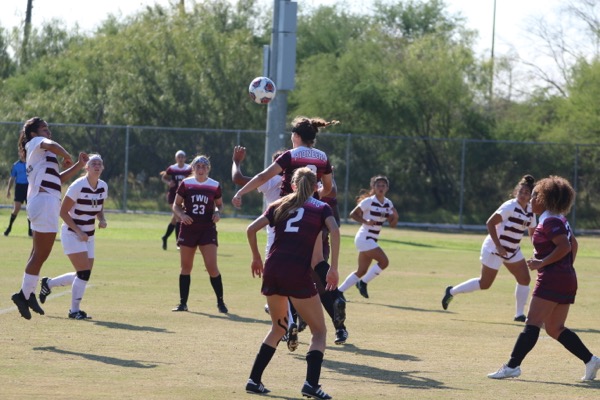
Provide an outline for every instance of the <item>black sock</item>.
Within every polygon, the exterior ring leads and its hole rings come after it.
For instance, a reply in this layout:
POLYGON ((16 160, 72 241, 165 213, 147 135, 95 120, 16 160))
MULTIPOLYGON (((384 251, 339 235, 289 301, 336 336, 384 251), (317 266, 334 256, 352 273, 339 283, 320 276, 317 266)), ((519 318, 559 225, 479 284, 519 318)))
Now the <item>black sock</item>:
POLYGON ((509 361, 507 364, 508 367, 513 368, 519 366, 528 353, 533 349, 538 339, 540 331, 539 327, 532 325, 526 325, 523 331, 519 335, 514 347, 509 361))
POLYGON ((262 375, 267 366, 275 353, 276 349, 267 345, 268 344, 263 343, 260 348, 253 365, 249 378, 253 380, 254 383, 258 384, 262 382, 262 375))
MULTIPOLYGON (((332 291, 323 290, 319 292, 320 300, 323 306, 333 322, 334 316, 334 309, 333 304, 337 296, 337 291, 332 291)), ((313 268, 324 290, 327 284, 326 279, 327 272, 329 271, 330 265, 325 261, 321 261, 313 268)))
POLYGON ((307 353, 306 357, 307 365, 307 369, 306 380, 311 386, 315 388, 318 386, 320 377, 321 369, 322 364, 324 355, 321 351, 314 350, 307 353))
POLYGON ((584 344, 578 336, 577 334, 567 328, 559 335, 557 339, 564 347, 574 355, 587 364, 591 359, 593 355, 584 344))
POLYGON ((7 229, 7 230, 11 230, 12 228, 13 223, 15 220, 17 216, 18 215, 11 214, 10 216, 10 220, 9 225, 7 229))
POLYGON ((210 277, 210 282, 217 298, 218 303, 222 303, 223 301, 223 288, 221 275, 220 274, 216 277, 210 277))
POLYGON ((188 300, 191 281, 191 275, 184 275, 180 274, 179 277, 180 300, 180 304, 188 305, 187 304, 188 300))
POLYGON ((171 235, 175 228, 175 225, 174 225, 170 223, 167 228, 165 235, 162 237, 167 238, 171 235))

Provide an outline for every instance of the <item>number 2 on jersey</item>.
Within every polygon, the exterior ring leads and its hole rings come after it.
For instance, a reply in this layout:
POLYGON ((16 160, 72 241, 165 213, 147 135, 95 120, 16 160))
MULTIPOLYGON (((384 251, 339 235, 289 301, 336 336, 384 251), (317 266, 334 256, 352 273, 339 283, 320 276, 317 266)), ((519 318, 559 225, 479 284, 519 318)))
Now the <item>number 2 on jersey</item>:
POLYGON ((304 208, 301 207, 296 210, 296 216, 293 217, 289 219, 288 220, 286 224, 285 232, 291 232, 296 233, 299 231, 299 227, 293 225, 294 223, 299 221, 302 219, 304 212, 304 208))

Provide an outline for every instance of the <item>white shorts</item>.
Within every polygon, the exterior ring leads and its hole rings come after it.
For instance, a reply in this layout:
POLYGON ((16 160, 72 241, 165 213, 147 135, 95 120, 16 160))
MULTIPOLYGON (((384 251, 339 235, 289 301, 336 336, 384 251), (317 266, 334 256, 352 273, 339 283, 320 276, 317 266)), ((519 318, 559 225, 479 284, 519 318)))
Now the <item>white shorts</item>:
POLYGON ((372 239, 367 239, 365 238, 361 235, 356 235, 355 238, 354 242, 356 247, 359 252, 362 252, 372 250, 379 247, 378 242, 372 239))
POLYGON ((510 264, 518 262, 524 259, 520 246, 510 259, 506 259, 496 254, 496 247, 489 236, 484 241, 482 245, 480 257, 481 264, 485 266, 495 270, 499 270, 500 266, 504 263, 508 263, 510 264))
POLYGON ((67 225, 63 223, 61 230, 61 240, 64 252, 66 255, 79 253, 83 253, 87 252, 88 258, 93 259, 95 255, 95 243, 94 236, 89 237, 87 243, 80 240, 75 232, 70 231, 67 225))
POLYGON ((46 192, 40 192, 27 202, 27 214, 31 224, 31 230, 42 233, 58 233, 58 227, 61 202, 60 199, 46 192))

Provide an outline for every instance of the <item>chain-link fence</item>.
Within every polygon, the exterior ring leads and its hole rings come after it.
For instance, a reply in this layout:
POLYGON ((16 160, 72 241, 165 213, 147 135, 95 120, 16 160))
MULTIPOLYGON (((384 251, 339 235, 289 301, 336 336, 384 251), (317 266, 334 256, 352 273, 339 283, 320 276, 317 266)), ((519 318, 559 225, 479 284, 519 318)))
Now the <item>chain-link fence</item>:
MULTIPOLYGON (((370 178, 380 173, 389 177, 391 185, 388 195, 399 211, 401 225, 464 229, 479 229, 502 202, 510 197, 513 189, 523 175, 529 173, 537 179, 551 175, 560 175, 570 180, 578 193, 577 201, 568 219, 579 231, 600 229, 600 145, 497 141, 462 139, 431 139, 333 133, 321 133, 316 146, 328 154, 335 169, 339 206, 343 221, 355 204, 355 199, 361 188, 368 188, 370 178)), ((234 210, 229 201, 237 189, 231 181, 231 158, 234 145, 241 144, 247 148, 248 154, 242 166, 245 175, 250 176, 263 170, 266 132, 261 131, 163 128, 136 126, 107 126, 52 123, 53 138, 75 156, 78 151, 99 152, 106 163, 102 178, 109 183, 110 197, 109 208, 125 211, 169 211, 165 198, 166 190, 159 173, 175 162, 174 155, 180 148, 187 153, 189 162, 195 154, 204 154, 210 157, 212 165, 210 176, 220 182, 224 193, 225 215, 257 215, 263 206, 260 194, 246 196, 242 210, 234 210)), ((0 178, 5 189, 11 165, 17 158, 17 139, 21 123, 0 123, 0 178)), ((1 206, 10 206, 12 200, 2 194, 1 206)))

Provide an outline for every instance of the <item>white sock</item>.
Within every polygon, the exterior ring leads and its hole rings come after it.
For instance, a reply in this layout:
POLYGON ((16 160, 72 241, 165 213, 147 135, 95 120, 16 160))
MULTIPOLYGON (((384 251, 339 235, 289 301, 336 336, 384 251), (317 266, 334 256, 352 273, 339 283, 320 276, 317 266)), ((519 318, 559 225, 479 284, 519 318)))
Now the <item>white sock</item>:
POLYGON ((356 274, 357 273, 350 273, 352 274, 348 275, 342 284, 337 287, 340 292, 344 292, 349 288, 355 285, 360 279, 356 274))
POLYGON ((39 279, 39 275, 32 275, 25 273, 24 274, 21 289, 23 293, 25 298, 28 300, 30 296, 35 290, 37 286, 39 279))
POLYGON ((481 290, 479 280, 479 278, 474 278, 459 284, 455 286, 450 290, 450 294, 455 295, 461 293, 467 293, 479 290, 481 290))
POLYGON ((87 282, 77 277, 72 282, 72 299, 70 313, 80 311, 80 304, 82 299, 85 292, 87 282))
POLYGON ((372 266, 362 278, 363 283, 368 283, 378 276, 383 270, 380 268, 378 264, 376 264, 372 266))
POLYGON ((521 285, 517 283, 515 288, 516 308, 516 316, 525 315, 524 310, 525 305, 529 294, 530 289, 528 285, 521 285))
POLYGON ((72 285, 75 277, 76 277, 76 273, 74 272, 69 272, 71 273, 66 273, 57 277, 49 279, 48 279, 47 283, 50 288, 61 286, 63 286, 72 285))

